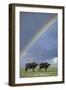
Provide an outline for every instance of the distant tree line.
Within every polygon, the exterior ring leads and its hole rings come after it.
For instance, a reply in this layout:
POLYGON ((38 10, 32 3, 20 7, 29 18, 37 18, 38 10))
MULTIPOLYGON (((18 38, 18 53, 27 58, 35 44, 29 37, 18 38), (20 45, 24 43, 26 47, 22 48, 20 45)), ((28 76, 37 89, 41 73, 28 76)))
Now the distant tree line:
POLYGON ((39 66, 39 71, 43 69, 44 68, 46 72, 48 68, 51 64, 47 63, 48 62, 37 64, 39 63, 32 62, 34 63, 26 63, 25 66, 25 72, 31 69, 32 69, 34 73, 36 67, 39 66))

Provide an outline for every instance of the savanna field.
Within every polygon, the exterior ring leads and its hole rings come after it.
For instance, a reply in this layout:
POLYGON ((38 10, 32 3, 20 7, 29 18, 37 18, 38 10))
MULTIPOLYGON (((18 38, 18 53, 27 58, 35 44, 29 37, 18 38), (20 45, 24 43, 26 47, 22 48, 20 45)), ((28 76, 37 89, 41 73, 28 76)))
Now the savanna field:
POLYGON ((39 71, 39 68, 37 66, 35 70, 33 73, 32 69, 29 70, 25 72, 25 68, 20 68, 20 78, 29 77, 40 77, 45 76, 43 77, 50 76, 57 76, 58 73, 57 68, 58 67, 49 67, 46 72, 44 68, 43 69, 39 71))

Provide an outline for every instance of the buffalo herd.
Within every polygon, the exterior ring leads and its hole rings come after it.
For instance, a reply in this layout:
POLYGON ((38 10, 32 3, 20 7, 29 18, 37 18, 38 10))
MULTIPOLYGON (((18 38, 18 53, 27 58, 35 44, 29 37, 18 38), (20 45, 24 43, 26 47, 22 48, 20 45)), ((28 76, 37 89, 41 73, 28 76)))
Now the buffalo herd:
POLYGON ((51 64, 47 63, 48 62, 38 64, 34 62, 32 63, 26 63, 25 66, 25 72, 31 69, 32 69, 33 73, 34 72, 36 67, 39 66, 39 71, 43 69, 44 68, 46 72, 48 68, 51 64))

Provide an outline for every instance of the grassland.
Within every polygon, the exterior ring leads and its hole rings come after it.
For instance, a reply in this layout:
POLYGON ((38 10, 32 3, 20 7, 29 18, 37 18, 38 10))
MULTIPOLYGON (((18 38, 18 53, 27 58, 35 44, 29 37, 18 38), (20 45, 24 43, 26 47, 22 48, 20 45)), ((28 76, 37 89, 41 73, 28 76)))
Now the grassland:
POLYGON ((45 69, 42 69, 40 72, 37 67, 34 72, 31 70, 33 69, 31 69, 26 72, 25 73, 25 69, 23 68, 20 69, 20 78, 27 77, 40 77, 44 76, 42 77, 51 76, 57 76, 57 72, 58 74, 57 69, 56 67, 51 67, 47 69, 49 70, 45 71, 45 69))

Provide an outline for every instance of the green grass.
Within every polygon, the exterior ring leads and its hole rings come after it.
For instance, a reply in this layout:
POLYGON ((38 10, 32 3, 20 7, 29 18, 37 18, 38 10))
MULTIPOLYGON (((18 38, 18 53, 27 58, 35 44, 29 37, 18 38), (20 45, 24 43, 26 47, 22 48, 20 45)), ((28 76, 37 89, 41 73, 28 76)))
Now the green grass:
POLYGON ((37 77, 46 76, 44 77, 49 76, 57 76, 57 72, 58 74, 57 69, 56 67, 51 67, 47 69, 49 70, 45 71, 45 69, 42 69, 40 72, 37 67, 33 73, 32 69, 27 71, 26 73, 24 68, 21 68, 20 71, 20 78, 25 77, 37 77))

